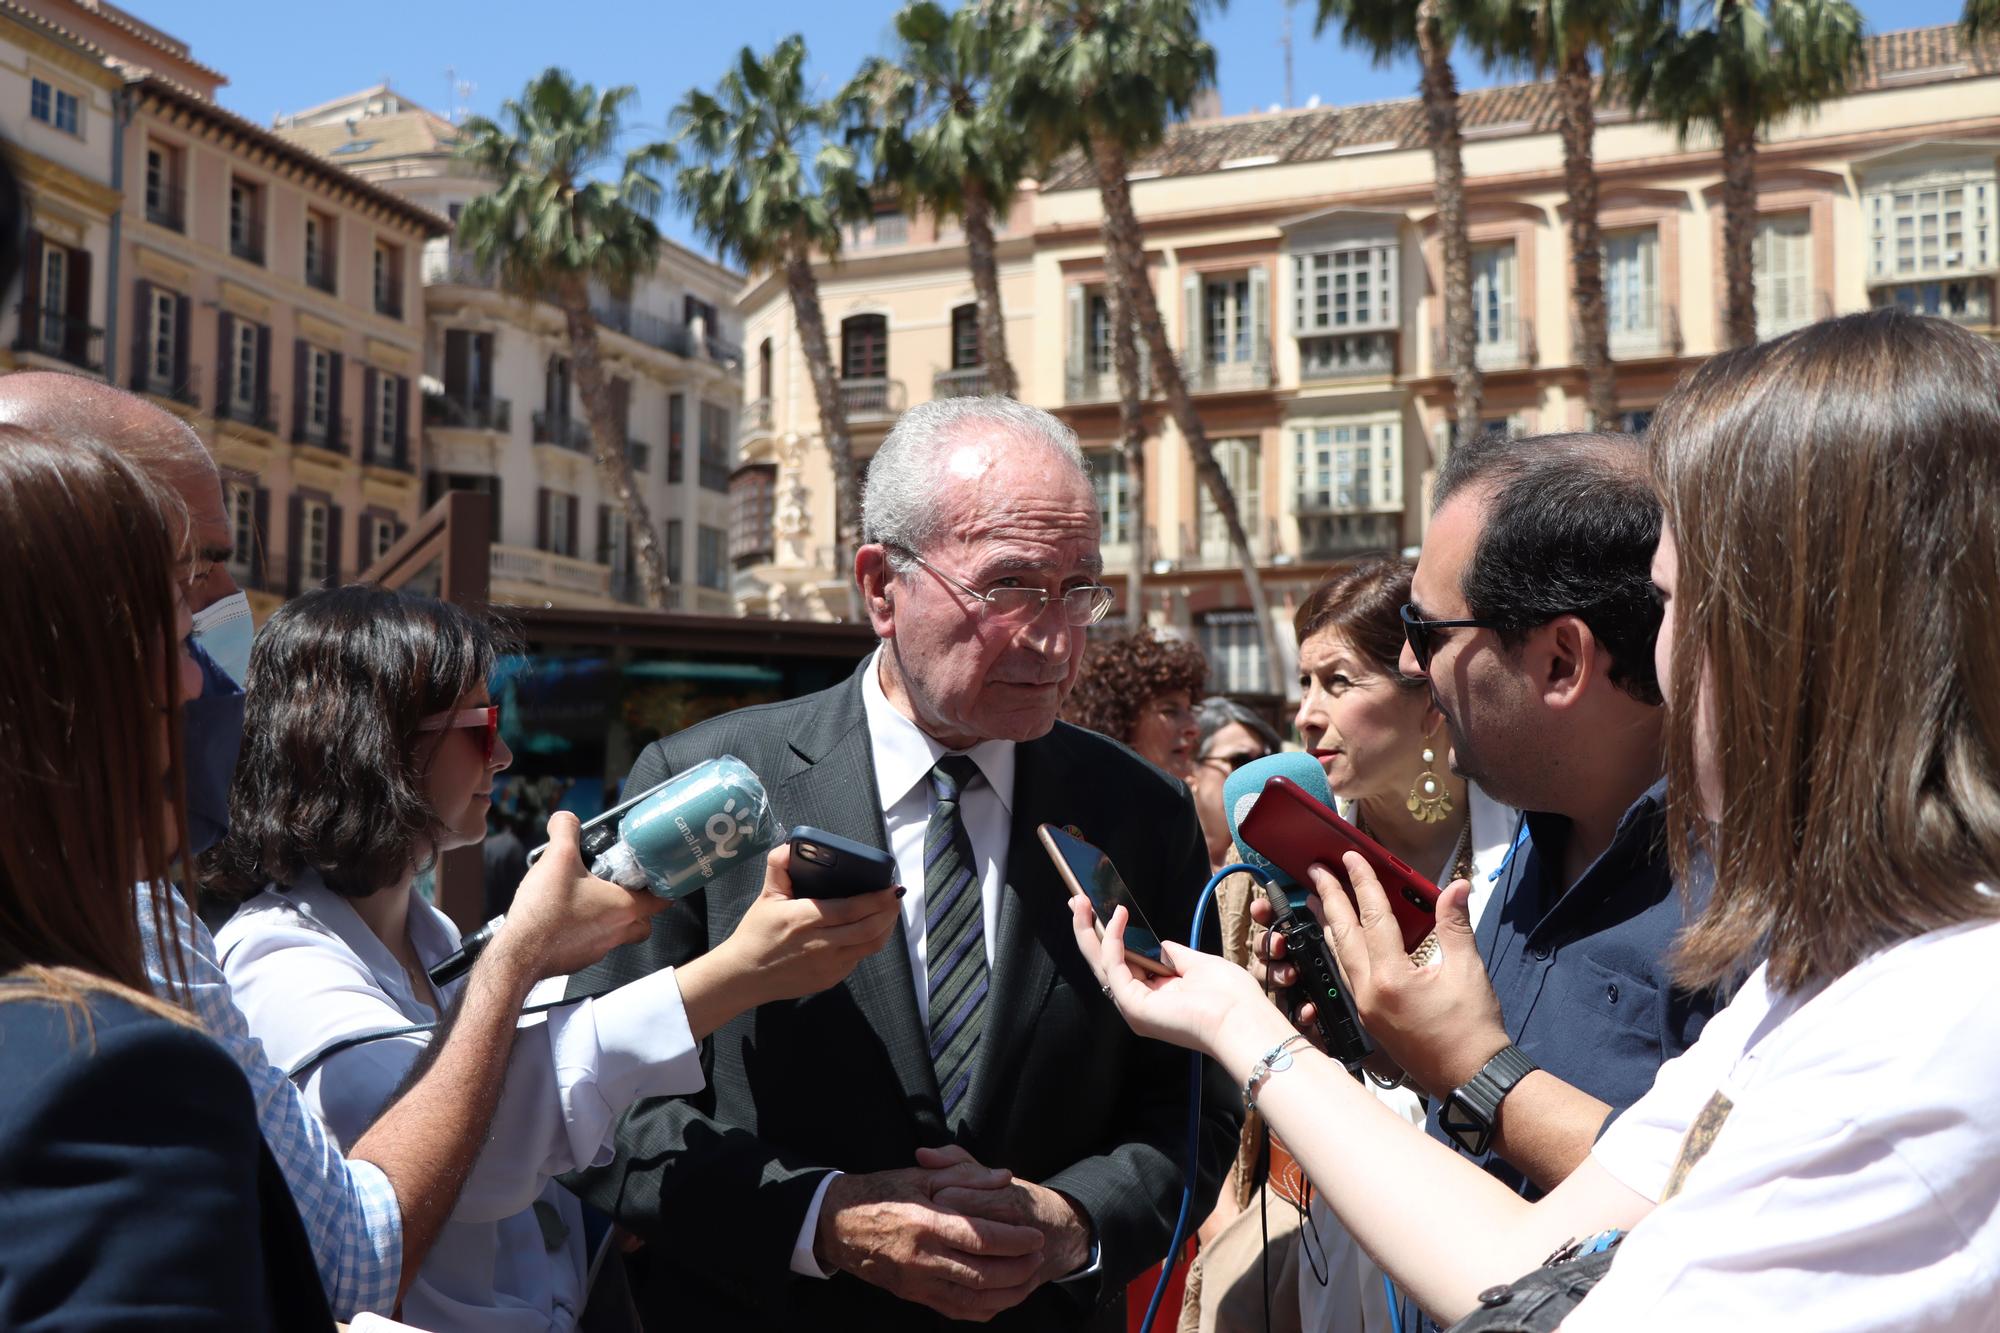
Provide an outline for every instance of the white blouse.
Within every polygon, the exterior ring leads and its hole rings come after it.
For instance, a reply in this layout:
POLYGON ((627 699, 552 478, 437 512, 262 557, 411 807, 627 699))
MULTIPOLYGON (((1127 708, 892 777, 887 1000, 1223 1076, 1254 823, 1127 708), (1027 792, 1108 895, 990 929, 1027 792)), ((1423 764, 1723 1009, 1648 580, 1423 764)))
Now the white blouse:
MULTIPOLYGON (((427 1330, 562 1331, 573 1327, 584 1305, 586 1262, 579 1202, 551 1178, 611 1159, 611 1133, 622 1112, 639 1098, 694 1092, 703 1086, 698 1044, 690 1031, 673 969, 664 969, 612 993, 522 1018, 490 1133, 451 1215, 403 1301, 403 1319, 427 1330)), ((455 999, 464 979, 418 999, 402 966, 344 898, 310 874, 288 890, 268 889, 245 904, 216 936, 223 969, 253 1031, 278 1066, 292 1072, 309 1106, 344 1146, 351 1147, 397 1094, 430 1041, 430 1032, 374 1040, 305 1064, 341 1038, 434 1021, 455 999)), ((409 938, 426 970, 458 948, 457 927, 431 904, 413 896, 408 919, 409 938)), ((538 984, 528 1003, 560 999, 567 977, 538 984)))

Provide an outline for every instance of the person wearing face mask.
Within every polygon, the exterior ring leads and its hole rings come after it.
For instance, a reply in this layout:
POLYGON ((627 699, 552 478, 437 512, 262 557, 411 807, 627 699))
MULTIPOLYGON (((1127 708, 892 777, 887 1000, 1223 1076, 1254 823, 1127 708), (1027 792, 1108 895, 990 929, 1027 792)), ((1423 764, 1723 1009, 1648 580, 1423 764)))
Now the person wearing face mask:
MULTIPOLYGON (((637 926, 637 905, 626 890, 588 877, 578 859, 546 856, 524 882, 511 921, 530 921, 486 951, 468 979, 464 1002, 426 1071, 344 1153, 249 1030, 216 958, 213 937, 180 893, 142 882, 135 902, 143 961, 154 990, 184 1003, 250 1081, 261 1131, 292 1193, 335 1318, 390 1313, 450 1213, 460 1185, 485 1139, 522 1000, 534 982, 575 969, 581 952, 611 947, 606 935, 637 926)), ((60 441, 77 440, 108 447, 180 500, 188 516, 192 565, 183 593, 195 616, 240 594, 226 568, 232 547, 218 471, 194 432, 177 417, 135 395, 74 375, 22 370, 0 378, 0 420, 60 441)), ((181 708, 189 758, 186 782, 190 848, 199 849, 222 836, 241 729, 242 694, 225 670, 197 646, 201 693, 181 708)), ((240 663, 240 633, 225 626, 221 654, 240 663)), ((551 821, 574 827, 573 815, 551 821)))

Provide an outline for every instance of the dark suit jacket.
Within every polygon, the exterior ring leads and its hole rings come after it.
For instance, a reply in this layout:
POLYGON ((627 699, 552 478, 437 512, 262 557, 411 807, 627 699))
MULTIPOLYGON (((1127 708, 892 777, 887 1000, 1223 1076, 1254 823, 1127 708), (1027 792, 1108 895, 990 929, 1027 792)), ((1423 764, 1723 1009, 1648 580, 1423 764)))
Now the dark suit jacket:
POLYGON ((332 1323, 313 1256, 284 1179, 259 1133, 252 1097, 242 1073, 214 1041, 111 995, 96 992, 87 999, 88 1015, 39 997, 0 1001, 0 1328, 15 1330, 164 1330, 331 1329, 332 1323))
MULTIPOLYGON (((1046 1287, 990 1325, 999 1329, 1123 1329, 1122 1288, 1164 1253, 1176 1218, 1186 1162, 1189 1058, 1183 1051, 1135 1037, 1100 991, 1074 943, 1065 893, 1034 832, 1040 822, 1074 825, 1111 857, 1162 934, 1184 940, 1208 864, 1198 822, 1184 787, 1112 741, 1060 722, 1048 736, 1018 746, 1007 876, 980 1049, 957 1140, 981 1161, 1059 1190, 1088 1212, 1102 1249, 1100 1276, 1046 1287)), ((893 940, 829 992, 743 1014, 716 1033, 707 1047, 708 1087, 697 1096, 639 1103, 620 1125, 615 1162, 575 1178, 584 1197, 647 1237, 643 1304, 651 1326, 736 1329, 934 1329, 945 1321, 854 1277, 798 1278, 789 1270, 794 1241, 827 1168, 864 1172, 913 1166, 917 1147, 950 1144, 900 921, 893 940)), ((807 824, 886 849, 859 676, 814 696, 730 713, 646 749, 626 784, 635 793, 703 759, 733 753, 760 775, 784 828, 807 824)), ((572 985, 578 993, 689 960, 726 939, 763 883, 759 857, 656 917, 650 940, 618 951, 572 985)), ((1225 1075, 1211 1063, 1204 1070, 1199 1186, 1192 1217, 1206 1216, 1233 1156, 1241 1101, 1225 1075)))

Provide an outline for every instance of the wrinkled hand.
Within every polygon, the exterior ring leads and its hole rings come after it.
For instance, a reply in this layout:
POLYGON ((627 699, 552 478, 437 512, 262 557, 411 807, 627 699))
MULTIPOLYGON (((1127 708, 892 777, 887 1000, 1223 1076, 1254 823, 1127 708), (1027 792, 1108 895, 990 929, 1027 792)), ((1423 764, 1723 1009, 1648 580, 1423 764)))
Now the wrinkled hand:
POLYGON ((1215 1056, 1223 1026, 1239 1015, 1273 1019, 1282 1027, 1285 1022, 1249 972, 1219 957, 1187 949, 1171 941, 1163 941, 1164 955, 1179 975, 1169 977, 1136 973, 1125 960, 1123 941, 1128 915, 1123 907, 1115 909, 1099 940, 1088 900, 1080 894, 1071 900, 1073 932, 1080 952, 1135 1033, 1215 1056))
POLYGON ((1010 1172, 985 1168, 966 1157, 939 1168, 924 1167, 837 1176, 828 1186, 819 1217, 814 1254, 823 1268, 847 1272, 908 1301, 921 1304, 953 1320, 982 1322, 1025 1299, 1043 1263, 1044 1235, 1037 1227, 965 1215, 937 1202, 936 1194, 1003 1190, 1013 1182, 1010 1172))
MULTIPOLYGON (((1084 1267, 1089 1259, 1092 1231, 1084 1212, 1069 1198, 1041 1184, 1016 1178, 997 1188, 954 1186, 938 1190, 932 1197, 937 1204, 971 1217, 1036 1228, 1045 1236, 1039 1269, 1028 1282, 1016 1288, 1015 1304, 1045 1282, 1062 1278, 1084 1267)), ((979 1165, 964 1148, 954 1145, 940 1149, 920 1148, 917 1154, 918 1165, 936 1170, 963 1164, 979 1165)))
POLYGON ((1421 1087, 1441 1095, 1465 1083, 1508 1042, 1499 1004, 1476 947, 1468 912, 1469 883, 1459 879, 1446 888, 1437 903, 1438 960, 1428 965, 1413 964, 1403 946, 1402 934, 1379 880, 1363 858, 1350 851, 1343 856, 1341 868, 1353 892, 1352 902, 1330 870, 1316 865, 1311 871, 1328 943, 1335 953, 1362 1024, 1383 1050, 1421 1087))
POLYGON ((537 980, 579 971, 597 962, 617 946, 645 939, 650 931, 650 919, 670 904, 649 893, 635 893, 589 874, 581 861, 579 846, 580 823, 574 814, 558 811, 548 822, 549 846, 522 881, 502 928, 488 951, 537 980))
POLYGON ((755 989, 754 1002, 763 1003, 810 995, 840 983, 864 959, 883 946, 894 931, 902 890, 894 887, 843 899, 794 898, 789 874, 790 846, 782 843, 768 854, 764 887, 730 935, 715 951, 730 973, 755 989))

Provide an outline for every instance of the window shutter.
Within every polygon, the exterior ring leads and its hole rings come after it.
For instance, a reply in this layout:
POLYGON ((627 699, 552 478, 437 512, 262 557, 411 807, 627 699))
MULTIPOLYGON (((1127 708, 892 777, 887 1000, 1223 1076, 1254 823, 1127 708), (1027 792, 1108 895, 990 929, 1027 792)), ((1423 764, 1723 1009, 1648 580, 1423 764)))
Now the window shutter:
POLYGON ((476 400, 483 401, 491 398, 494 390, 493 371, 494 337, 491 333, 480 333, 473 336, 470 346, 474 359, 468 366, 468 382, 465 389, 476 400))
POLYGON ((338 587, 342 582, 342 525, 344 516, 342 506, 328 505, 326 560, 327 569, 324 587, 338 587))
POLYGON ((271 331, 268 326, 259 326, 257 334, 256 367, 257 378, 255 388, 254 401, 259 424, 272 424, 270 361, 271 331))
POLYGON ((468 373, 470 354, 470 335, 467 331, 454 329, 445 331, 445 367, 444 382, 446 394, 462 404, 469 401, 468 373))
POLYGON ((597 562, 609 565, 611 557, 611 532, 610 507, 600 503, 597 507, 597 562))
POLYGON ((30 312, 38 311, 40 306, 43 263, 45 244, 43 236, 38 231, 30 230, 27 235, 23 281, 22 314, 22 336, 29 336, 30 312))
POLYGON ((367 566, 373 565, 375 546, 373 539, 375 529, 380 520, 373 514, 365 510, 357 517, 357 575, 366 571, 367 566))
POLYGON ((288 597, 297 595, 300 591, 307 549, 303 515, 304 505, 303 498, 295 493, 288 499, 288 547, 286 592, 288 597))
POLYGON ((536 515, 536 535, 535 544, 537 549, 545 552, 549 550, 550 538, 549 526, 551 493, 546 487, 537 488, 536 515))
POLYGON ((1205 340, 1206 334, 1202 319, 1203 282, 1200 273, 1189 272, 1183 277, 1184 313, 1182 335, 1182 360, 1184 372, 1191 379, 1199 376, 1206 352, 1205 340))
POLYGON ((1267 367, 1271 364, 1270 307, 1270 272, 1267 266, 1258 263, 1249 273, 1249 293, 1251 329, 1251 352, 1253 365, 1267 367))
POLYGON ((308 409, 311 395, 311 386, 309 378, 309 346, 303 339, 294 339, 294 397, 293 436, 295 443, 305 440, 308 409))
POLYGON ((190 380, 189 363, 189 352, 191 329, 191 299, 185 295, 176 296, 176 315, 173 390, 177 396, 184 394, 193 400, 193 387, 190 380))
POLYGON ((561 553, 575 559, 579 548, 579 519, 580 503, 578 497, 570 495, 565 497, 567 509, 567 534, 566 549, 561 553))
POLYGON ((346 452, 345 438, 342 432, 342 394, 344 359, 341 354, 333 352, 329 354, 329 389, 328 446, 338 452, 346 452))
POLYGON ((255 489, 253 512, 252 547, 252 575, 255 587, 261 589, 269 586, 270 580, 269 565, 269 508, 270 494, 268 489, 260 486, 255 489))
POLYGON ((399 375, 396 379, 396 391, 394 461, 399 468, 408 468, 412 457, 412 445, 415 435, 410 417, 410 379, 399 375))
POLYGON ((1079 284, 1068 284, 1066 292, 1067 316, 1069 334, 1066 351, 1066 375, 1072 384, 1080 387, 1087 361, 1088 345, 1087 308, 1084 288, 1079 284))
POLYGON ((65 338, 65 355, 74 364, 86 364, 89 359, 88 352, 92 259, 88 251, 73 248, 68 254, 69 276, 66 313, 70 321, 65 338))
POLYGON ((363 395, 361 457, 365 462, 373 462, 378 435, 377 419, 379 414, 378 387, 378 372, 372 367, 364 367, 363 382, 363 395))
POLYGON ((137 301, 132 333, 132 388, 142 390, 146 387, 148 376, 148 347, 151 324, 152 284, 142 279, 135 283, 137 301))
POLYGON ((233 402, 232 383, 234 363, 234 335, 235 317, 226 312, 218 314, 216 398, 215 406, 218 415, 228 410, 233 402))

